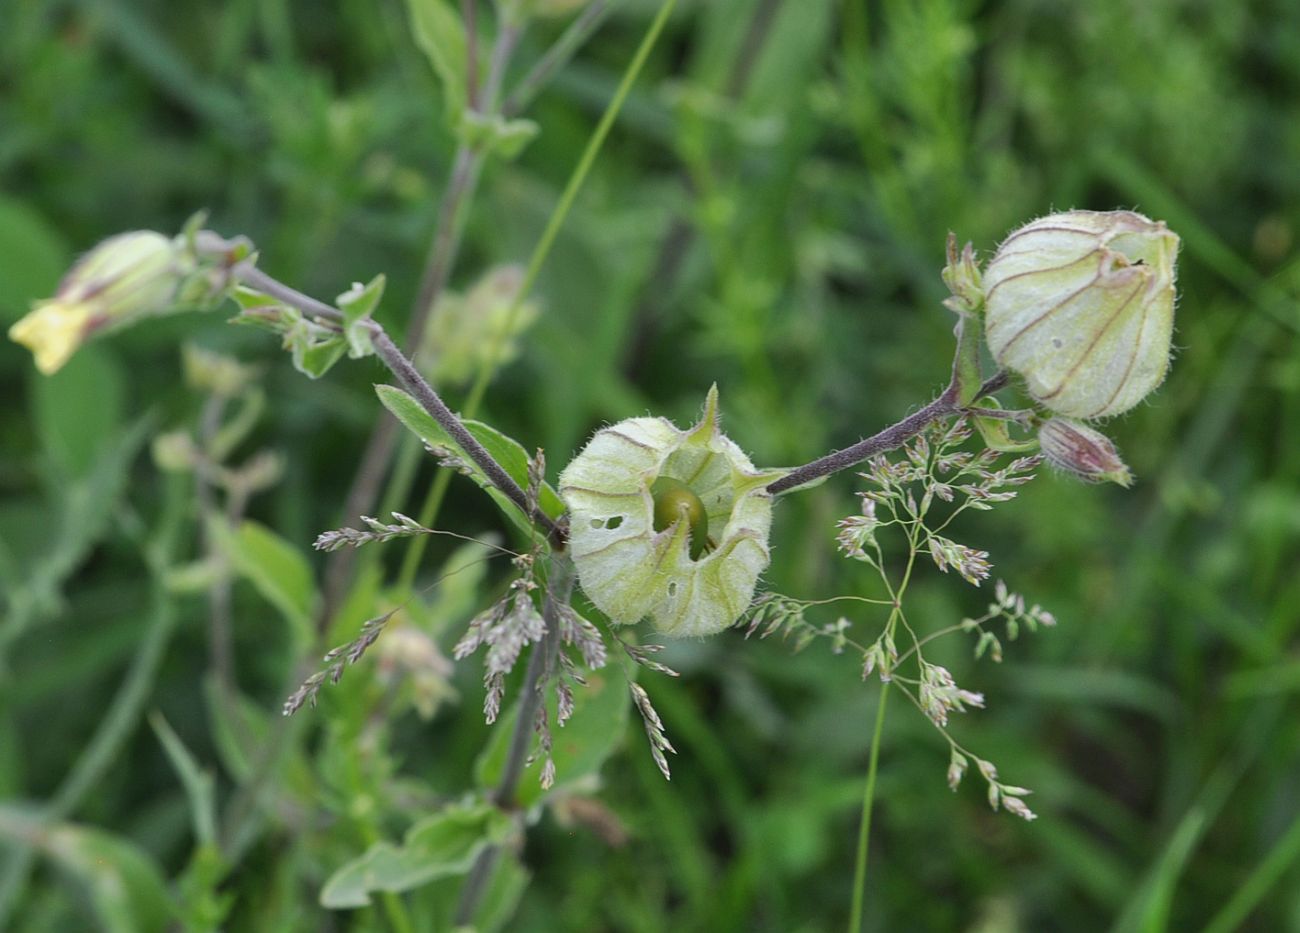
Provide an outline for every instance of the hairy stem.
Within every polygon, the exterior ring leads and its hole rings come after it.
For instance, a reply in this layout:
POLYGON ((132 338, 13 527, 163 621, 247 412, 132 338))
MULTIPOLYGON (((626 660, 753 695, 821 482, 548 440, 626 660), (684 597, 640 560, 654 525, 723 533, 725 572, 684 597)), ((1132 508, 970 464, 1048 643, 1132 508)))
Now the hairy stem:
MULTIPOLYGON (((525 493, 512 477, 473 436, 392 340, 379 322, 371 320, 367 322, 374 351, 401 385, 450 436, 464 452, 483 472, 490 482, 526 515, 530 515, 525 493)), ((335 324, 343 323, 344 317, 338 309, 296 291, 250 265, 235 268, 234 274, 246 284, 310 314, 319 320, 335 324)), ((562 549, 566 540, 563 531, 548 515, 538 512, 531 517, 542 529, 553 547, 562 549)))
MULTIPOLYGON (((462 240, 468 206, 476 192, 486 154, 482 150, 463 143, 457 147, 416 296, 409 316, 404 342, 407 352, 413 356, 418 350, 441 295, 447 286, 462 240)), ((342 524, 353 524, 377 503, 400 433, 397 421, 386 413, 375 423, 345 501, 342 524)), ((494 105, 520 34, 517 25, 505 24, 493 44, 486 81, 481 94, 478 87, 476 0, 462 0, 467 34, 467 76, 468 106, 477 112, 494 105)), ((324 608, 318 623, 322 629, 327 624, 350 579, 357 553, 347 548, 331 555, 326 576, 324 608)))
MULTIPOLYGON (((436 392, 395 345, 380 325, 372 324, 371 340, 376 353, 402 385, 439 424, 484 473, 496 488, 500 491, 527 516, 529 512, 526 496, 523 490, 505 470, 473 436, 456 415, 452 413, 436 392)), ((538 513, 532 519, 542 526, 553 547, 564 548, 563 531, 546 514, 538 513)))
POLYGON ((1009 379, 1005 373, 999 373, 981 384, 968 403, 960 401, 961 389, 955 382, 925 407, 877 433, 849 447, 828 454, 796 469, 767 487, 768 493, 779 494, 856 465, 882 452, 896 448, 933 422, 963 411, 969 403, 996 392, 1007 385, 1009 379))

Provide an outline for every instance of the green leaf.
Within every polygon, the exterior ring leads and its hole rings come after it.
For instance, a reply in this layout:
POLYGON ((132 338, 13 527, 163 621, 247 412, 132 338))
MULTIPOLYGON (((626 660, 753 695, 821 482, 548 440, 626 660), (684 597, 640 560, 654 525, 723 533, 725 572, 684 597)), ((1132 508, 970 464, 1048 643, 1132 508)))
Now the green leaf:
MULTIPOLYGON (((410 395, 394 387, 379 384, 375 389, 383 405, 408 428, 430 446, 460 450, 458 446, 436 421, 410 395)), ((463 423, 469 432, 523 489, 528 485, 528 454, 518 442, 482 422, 468 420, 463 423)), ((472 471, 472 478, 493 497, 506 515, 528 533, 533 531, 518 508, 489 482, 486 476, 472 462, 466 460, 472 471)), ((558 495, 548 483, 543 483, 539 496, 539 506, 544 513, 553 519, 558 519, 566 510, 558 495)))
POLYGON ((88 888, 92 905, 103 929, 112 933, 150 933, 163 930, 174 917, 174 908, 169 896, 164 876, 157 863, 141 849, 127 839, 101 830, 68 823, 49 824, 27 812, 11 807, 0 807, 0 837, 32 845, 65 872, 88 888))
POLYGON ((467 49, 465 28, 457 12, 446 0, 407 0, 411 30, 416 43, 431 64, 442 85, 446 118, 449 124, 455 124, 467 107, 466 70, 467 49))
POLYGON ((370 334, 364 324, 371 316, 381 301, 386 282, 385 276, 381 274, 362 287, 359 283, 337 298, 337 304, 345 317, 344 336, 346 340, 350 357, 356 359, 372 355, 374 351, 370 334))
MULTIPOLYGON (((995 417, 982 417, 975 414, 973 421, 986 445, 991 449, 1002 452, 1020 452, 1038 449, 1039 444, 1036 438, 1017 440, 1010 435, 1010 427, 1014 422, 1007 419, 995 417)), ((995 398, 984 398, 975 406, 975 410, 982 408, 997 411, 1001 411, 1001 405, 995 398)))
POLYGON ((291 350, 293 364, 297 370, 313 380, 323 375, 343 356, 350 344, 343 334, 308 319, 296 308, 280 303, 275 299, 253 289, 241 286, 233 290, 231 296, 241 309, 241 313, 230 319, 232 323, 248 325, 281 335, 283 348, 291 350))
POLYGON ((503 852, 494 865, 492 875, 486 887, 478 908, 474 915, 472 926, 476 933, 494 933, 505 928, 517 910, 519 902, 531 878, 531 874, 514 853, 503 852))
POLYGON ((290 349, 293 364, 298 371, 312 379, 320 378, 341 358, 348 348, 348 343, 342 335, 322 335, 318 326, 303 320, 285 334, 285 344, 290 349))
POLYGON ((230 297, 242 311, 261 312, 250 316, 239 315, 231 319, 231 323, 249 324, 278 332, 283 330, 284 325, 281 319, 281 312, 287 308, 271 296, 245 285, 237 285, 232 291, 230 297))
POLYGON ((254 521, 244 521, 236 531, 221 519, 214 519, 211 525, 215 542, 237 573, 249 580, 262 596, 278 610, 290 624, 300 646, 306 646, 314 636, 312 618, 316 602, 316 592, 312 570, 307 559, 301 552, 268 528, 254 521))
POLYGON ((539 132, 539 127, 534 121, 523 119, 507 120, 498 114, 482 114, 475 111, 465 110, 456 128, 457 136, 463 144, 480 151, 496 153, 506 160, 511 160, 517 157, 539 132))
POLYGON ((51 296, 57 288, 61 276, 70 266, 70 252, 60 234, 39 215, 18 200, 0 196, 0 324, 8 325, 26 313, 34 301, 51 296))
POLYGON ((384 841, 374 844, 363 855, 339 868, 327 881, 320 895, 321 905, 331 909, 364 907, 370 903, 370 894, 377 891, 400 892, 410 890, 442 877, 467 873, 483 847, 502 842, 511 830, 512 819, 497 808, 482 803, 468 806, 453 806, 423 819, 412 826, 400 847, 384 841))
POLYGON ((34 375, 32 382, 33 415, 46 455, 65 478, 79 477, 86 474, 120 431, 124 407, 125 381, 121 366, 110 352, 101 346, 88 346, 82 348, 61 370, 49 376, 34 375))
MULTIPOLYGON (((549 796, 580 786, 589 786, 597 780, 599 769, 624 738, 630 702, 623 675, 602 670, 584 674, 588 685, 575 687, 575 709, 570 719, 561 728, 557 723, 554 695, 548 697, 548 710, 553 736, 553 757, 556 767, 556 782, 549 791, 542 791, 538 777, 541 761, 535 761, 525 770, 513 801, 522 808, 526 808, 549 796)), ((518 715, 518 701, 493 731, 491 740, 475 764, 475 779, 482 789, 496 788, 502 774, 511 734, 518 715)))
POLYGON ((45 851, 58 863, 89 886, 94 907, 107 928, 115 933, 143 933, 164 928, 174 913, 164 877, 157 863, 141 849, 128 840, 100 830, 64 824, 49 832, 45 851))

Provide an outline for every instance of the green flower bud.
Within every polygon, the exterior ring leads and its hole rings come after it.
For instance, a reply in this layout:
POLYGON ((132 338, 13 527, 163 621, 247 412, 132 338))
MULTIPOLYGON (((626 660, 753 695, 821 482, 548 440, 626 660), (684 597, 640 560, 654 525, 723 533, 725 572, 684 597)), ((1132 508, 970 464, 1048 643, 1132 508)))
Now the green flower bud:
POLYGON ((520 351, 519 338, 536 320, 540 312, 537 304, 530 300, 519 301, 518 294, 525 272, 520 266, 508 265, 491 268, 465 295, 447 292, 440 298, 415 359, 417 367, 436 385, 462 384, 475 377, 484 365, 504 366, 517 357, 520 351))
POLYGON ((161 471, 173 473, 191 472, 203 459, 191 436, 186 431, 175 431, 161 434, 152 439, 151 450, 153 460, 161 471))
POLYGON ((648 615, 657 629, 671 635, 709 635, 731 626, 750 605, 758 578, 768 564, 772 498, 766 490, 784 471, 757 471, 747 456, 719 430, 716 385, 709 393, 701 422, 684 432, 663 418, 635 417, 600 430, 561 474, 559 492, 569 510, 569 548, 583 589, 594 604, 616 624, 634 624, 648 615))
POLYGON ((1047 420, 1039 429, 1039 440, 1042 454, 1050 464, 1089 482, 1113 482, 1124 487, 1131 485, 1133 477, 1111 440, 1097 430, 1067 418, 1054 417, 1047 420))
POLYGON ((984 272, 985 329, 990 350, 999 364, 1022 375, 1030 395, 1053 412, 1075 418, 1095 418, 1118 414, 1133 407, 1159 385, 1168 369, 1175 302, 1175 263, 1180 241, 1165 225, 1133 212, 1070 211, 1041 218, 1009 235, 984 272))
POLYGON ((179 266, 180 244, 154 231, 135 231, 114 236, 98 244, 67 273, 53 298, 41 302, 8 330, 11 339, 32 349, 38 369, 47 374, 57 371, 88 338, 98 331, 170 309, 182 280, 179 266))
POLYGON ((942 272, 942 278, 952 295, 944 301, 944 305, 959 315, 976 314, 983 303, 983 291, 982 276, 975 258, 973 245, 969 243, 958 253, 956 235, 950 232, 946 244, 947 263, 942 272))
POLYGON ((188 343, 182 346, 182 369, 186 385, 200 392, 224 398, 233 398, 257 379, 257 371, 255 367, 243 364, 238 359, 215 352, 196 345, 188 343))

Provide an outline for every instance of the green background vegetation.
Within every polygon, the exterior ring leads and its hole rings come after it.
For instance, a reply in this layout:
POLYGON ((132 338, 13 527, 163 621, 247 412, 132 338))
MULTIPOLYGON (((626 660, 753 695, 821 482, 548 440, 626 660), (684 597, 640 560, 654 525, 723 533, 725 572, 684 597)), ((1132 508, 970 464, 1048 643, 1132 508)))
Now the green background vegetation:
MULTIPOLYGON (((688 424, 716 380, 729 433, 761 464, 796 464, 897 420, 945 384, 952 345, 938 272, 950 228, 988 254, 1008 229, 1052 209, 1137 207, 1183 236, 1175 366, 1160 393, 1108 427, 1140 480, 1133 490, 1088 487, 1045 473, 1010 504, 957 526, 956 539, 992 552, 996 576, 1057 614, 1059 628, 1011 644, 1003 664, 974 663, 960 635, 935 648, 964 686, 987 693, 990 708, 954 720, 956 735, 1034 793, 1034 824, 988 811, 977 779, 948 792, 944 743, 912 708, 891 703, 882 755, 865 927, 875 930, 1300 930, 1300 352, 1300 250, 1300 3, 1151 2, 715 0, 682 3, 648 63, 536 285, 542 314, 488 394, 483 417, 548 456, 553 476, 598 423, 652 411, 688 424)), ((377 909, 331 914, 316 901, 326 877, 377 838, 398 840, 411 823, 471 786, 473 763, 486 742, 478 660, 461 662, 452 678, 461 698, 427 723, 408 711, 368 723, 386 695, 368 658, 278 735, 278 709, 306 653, 282 614, 245 581, 235 587, 236 678, 250 706, 234 739, 210 702, 205 600, 160 588, 154 524, 187 483, 160 474, 146 453, 152 433, 194 426, 203 400, 182 383, 178 347, 187 340, 264 364, 269 404, 241 455, 266 446, 285 453, 286 477, 249 511, 298 550, 340 521, 340 505, 376 413, 377 362, 343 363, 317 383, 297 375, 272 340, 213 315, 170 318, 95 343, 53 379, 39 378, 22 348, 0 341, 0 799, 0 903, 12 930, 159 929, 160 877, 177 882, 194 924, 207 897, 233 896, 230 930, 386 929, 392 916, 377 909), (250 808, 240 858, 216 890, 194 854, 205 794, 250 808), (162 714, 197 766, 184 783, 143 712, 162 714), (246 756, 268 734, 290 751, 261 776, 246 756), (61 831, 26 871, 18 840, 61 831), (107 864, 133 880, 124 896, 95 872, 107 864)), ((0 11, 0 325, 53 288, 76 253, 120 229, 177 230, 193 209, 210 208, 212 229, 251 236, 269 273, 325 299, 385 271, 390 285, 380 317, 399 333, 418 280, 453 148, 438 86, 396 1, 16 2, 0 11)), ((641 675, 679 753, 665 784, 633 716, 591 799, 548 811, 530 831, 522 860, 531 873, 512 930, 836 930, 846 923, 860 793, 878 685, 862 683, 854 658, 729 633, 665 651, 681 680, 641 675), (627 832, 615 845, 590 827, 613 823, 627 832)), ((525 261, 656 6, 626 0, 530 110, 542 132, 515 160, 489 163, 451 285, 466 288, 495 263, 525 261)), ((849 473, 779 505, 769 587, 804 599, 864 591, 870 576, 834 553, 834 520, 856 509, 849 473)), ((446 651, 510 570, 501 561, 457 589, 433 588, 425 620, 446 651)), ((931 630, 983 611, 988 594, 922 567, 912 619, 931 630)), ((485 496, 458 479, 438 525, 467 534, 510 533, 485 496)), ((454 877, 407 896, 417 919, 455 902, 454 877)), ((516 61, 535 61, 563 22, 530 27, 516 61)), ((170 560, 198 555, 193 515, 177 527, 170 560)), ((434 541, 420 573, 430 583, 451 548, 434 541)), ((424 466, 406 510, 414 514, 433 469, 424 466)), ((866 641, 884 619, 853 616, 866 641)), ((395 569, 406 543, 383 550, 395 569)))

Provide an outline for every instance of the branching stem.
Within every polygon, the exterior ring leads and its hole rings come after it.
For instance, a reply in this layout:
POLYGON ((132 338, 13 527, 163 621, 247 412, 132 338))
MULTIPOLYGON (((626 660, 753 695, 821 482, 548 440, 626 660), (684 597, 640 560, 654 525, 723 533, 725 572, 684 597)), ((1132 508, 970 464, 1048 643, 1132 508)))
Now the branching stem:
MULTIPOLYGON (((371 320, 368 325, 372 344, 378 357, 392 373, 400 384, 451 437, 470 459, 480 468, 491 483, 525 514, 529 514, 526 495, 520 486, 477 440, 396 345, 379 322, 371 320)), ((242 265, 235 270, 235 275, 246 284, 327 323, 340 324, 345 320, 342 312, 283 284, 251 265, 242 265)), ((564 531, 548 516, 539 512, 532 517, 542 528, 553 548, 562 549, 565 543, 564 531)))

